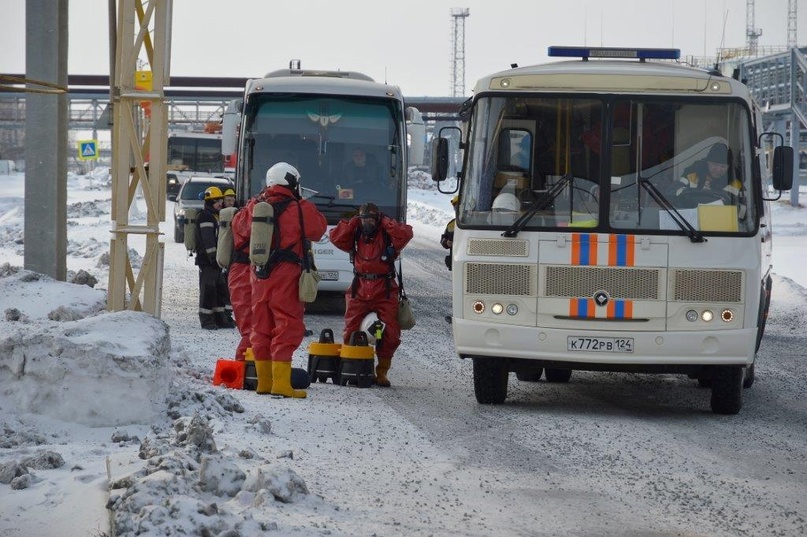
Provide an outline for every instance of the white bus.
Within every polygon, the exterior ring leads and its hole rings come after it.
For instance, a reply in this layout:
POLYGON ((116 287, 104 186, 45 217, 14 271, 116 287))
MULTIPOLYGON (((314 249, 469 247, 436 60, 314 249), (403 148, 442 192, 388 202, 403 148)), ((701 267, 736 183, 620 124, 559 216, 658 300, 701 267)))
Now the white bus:
MULTIPOLYGON (((374 202, 385 215, 405 222, 407 202, 407 166, 421 164, 426 130, 418 109, 406 107, 399 87, 375 82, 364 74, 348 71, 321 71, 303 70, 292 64, 289 69, 270 72, 263 78, 248 81, 243 98, 233 102, 225 113, 223 124, 223 148, 225 155, 237 153, 236 190, 239 202, 244 203, 264 188, 267 168, 280 161, 288 162, 299 170, 304 193, 326 216, 330 230, 340 219, 353 216, 364 202, 374 202), (367 166, 374 170, 372 178, 359 183, 350 182, 345 172, 357 150, 363 152, 367 166)), ((322 279, 318 288, 323 291, 345 291, 353 280, 353 269, 347 254, 331 245, 327 232, 319 244, 314 245, 315 260, 322 279)))
MULTIPOLYGON (((711 389, 711 408, 715 413, 736 414, 742 405, 742 388, 752 385, 755 357, 764 329, 771 291, 771 228, 769 201, 792 186, 792 147, 775 147, 772 178, 764 150, 781 136, 763 132, 760 111, 743 84, 720 74, 675 63, 677 49, 602 49, 550 47, 550 55, 580 58, 504 71, 480 79, 464 112, 458 213, 453 245, 453 335, 459 357, 473 359, 474 391, 479 404, 500 404, 506 399, 510 371, 521 381, 567 382, 573 370, 685 374, 711 389), (715 148, 722 154, 722 175, 711 189, 682 182, 715 148)), ((440 133, 433 142, 432 178, 445 180, 450 141, 440 133)))

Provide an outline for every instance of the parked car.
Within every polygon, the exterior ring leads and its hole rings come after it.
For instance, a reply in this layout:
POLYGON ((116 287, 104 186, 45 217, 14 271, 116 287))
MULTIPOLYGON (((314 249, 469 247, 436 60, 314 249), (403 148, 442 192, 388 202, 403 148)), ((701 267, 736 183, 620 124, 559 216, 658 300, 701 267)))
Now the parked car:
POLYGON ((204 205, 203 198, 204 191, 209 187, 214 186, 220 188, 222 192, 229 188, 234 188, 234 184, 229 179, 216 177, 206 177, 192 176, 182 184, 178 194, 169 196, 169 200, 175 201, 174 208, 174 240, 178 243, 184 242, 184 221, 185 211, 189 208, 201 209, 204 205))
POLYGON ((170 200, 172 195, 174 197, 172 201, 175 201, 181 187, 182 183, 177 172, 170 171, 165 175, 167 176, 166 187, 167 198, 170 200))

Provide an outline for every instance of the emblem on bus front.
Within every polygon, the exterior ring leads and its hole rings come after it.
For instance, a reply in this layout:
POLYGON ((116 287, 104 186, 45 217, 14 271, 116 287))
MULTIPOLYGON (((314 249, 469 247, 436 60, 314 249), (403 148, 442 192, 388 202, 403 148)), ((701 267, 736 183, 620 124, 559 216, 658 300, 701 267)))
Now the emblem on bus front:
POLYGON ((607 292, 603 291, 598 291, 592 296, 597 306, 606 306, 609 300, 609 296, 607 292))

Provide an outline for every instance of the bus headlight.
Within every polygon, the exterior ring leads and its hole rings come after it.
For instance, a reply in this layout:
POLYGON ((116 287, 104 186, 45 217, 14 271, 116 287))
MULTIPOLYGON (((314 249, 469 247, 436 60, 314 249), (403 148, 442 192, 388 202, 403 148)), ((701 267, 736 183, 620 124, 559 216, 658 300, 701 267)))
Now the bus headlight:
POLYGON ((734 314, 732 310, 728 309, 724 309, 721 313, 721 319, 725 322, 731 322, 734 318, 734 314))
POLYGON ((690 322, 695 322, 697 321, 699 316, 696 310, 688 310, 686 313, 686 319, 690 322))
POLYGON ((714 315, 712 311, 710 310, 704 310, 701 315, 703 320, 706 322, 711 322, 713 319, 714 315))
POLYGON ((504 310, 504 308, 502 304, 498 303, 494 303, 491 308, 491 312, 496 315, 497 315, 501 314, 504 310))
POLYGON ((479 314, 483 313, 485 310, 485 306, 484 302, 480 301, 475 301, 472 306, 474 313, 479 314))
POLYGON ((508 304, 507 308, 506 309, 507 314, 511 316, 515 316, 518 312, 518 306, 515 304, 508 304))

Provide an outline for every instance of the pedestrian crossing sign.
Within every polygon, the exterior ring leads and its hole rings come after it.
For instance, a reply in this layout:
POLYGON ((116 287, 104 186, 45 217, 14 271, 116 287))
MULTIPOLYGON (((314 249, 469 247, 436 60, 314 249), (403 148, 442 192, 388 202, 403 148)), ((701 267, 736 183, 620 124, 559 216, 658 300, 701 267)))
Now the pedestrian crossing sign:
POLYGON ((79 160, 87 161, 88 160, 98 160, 97 140, 83 140, 78 142, 78 156, 79 160))

